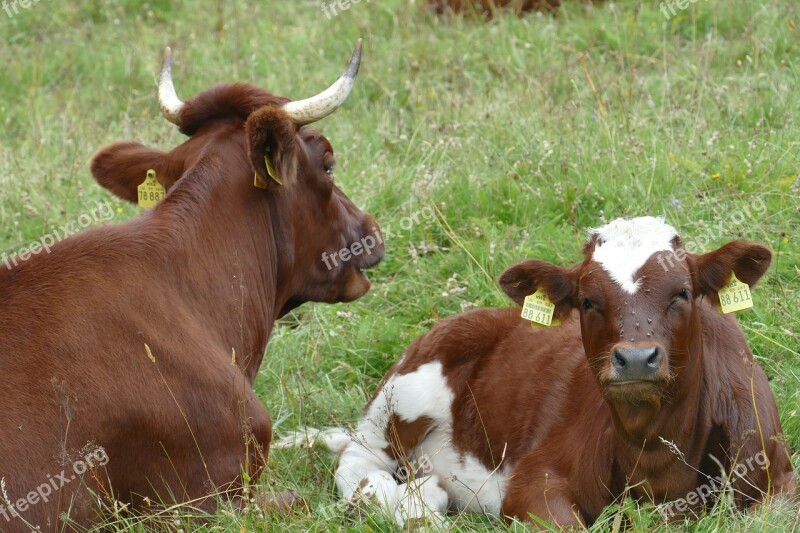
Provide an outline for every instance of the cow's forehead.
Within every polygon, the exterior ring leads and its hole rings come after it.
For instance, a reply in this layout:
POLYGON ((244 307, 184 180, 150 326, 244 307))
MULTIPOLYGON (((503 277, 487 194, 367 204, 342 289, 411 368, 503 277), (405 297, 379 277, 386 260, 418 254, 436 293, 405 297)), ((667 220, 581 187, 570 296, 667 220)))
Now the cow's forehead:
POLYGON ((663 218, 650 216, 627 219, 617 219, 599 228, 591 230, 590 241, 594 241, 594 247, 590 258, 601 266, 622 289, 629 294, 635 294, 641 284, 641 279, 635 279, 636 272, 641 269, 654 253, 673 250, 678 235, 675 229, 665 222, 663 218))
POLYGON ((299 129, 299 134, 305 143, 314 146, 319 146, 322 150, 332 151, 332 147, 328 139, 319 131, 315 129, 307 127, 303 127, 299 129))

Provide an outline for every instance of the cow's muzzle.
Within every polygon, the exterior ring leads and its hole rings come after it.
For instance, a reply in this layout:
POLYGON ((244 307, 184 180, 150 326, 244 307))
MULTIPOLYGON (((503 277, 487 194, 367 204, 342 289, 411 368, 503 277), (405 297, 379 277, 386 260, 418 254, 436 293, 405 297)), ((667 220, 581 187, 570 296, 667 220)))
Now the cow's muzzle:
POLYGON ((654 344, 633 344, 621 343, 613 347, 610 352, 611 378, 608 384, 616 386, 643 382, 657 382, 665 378, 668 372, 665 351, 661 346, 654 344))

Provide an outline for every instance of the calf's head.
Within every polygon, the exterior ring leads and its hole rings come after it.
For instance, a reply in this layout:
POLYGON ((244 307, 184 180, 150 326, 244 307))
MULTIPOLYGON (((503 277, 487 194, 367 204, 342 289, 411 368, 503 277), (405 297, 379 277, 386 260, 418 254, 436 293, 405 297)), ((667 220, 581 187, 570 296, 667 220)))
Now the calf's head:
POLYGON ((334 151, 328 139, 306 125, 330 115, 344 102, 353 87, 360 63, 361 43, 359 39, 347 70, 332 86, 316 96, 300 101, 291 101, 245 83, 215 86, 184 102, 179 99, 172 81, 170 48, 166 49, 159 82, 159 106, 165 117, 190 139, 167 154, 132 142, 117 143, 98 151, 92 162, 92 171, 98 183, 129 202, 137 202, 137 188, 150 168, 156 170, 157 178, 169 191, 165 200, 154 209, 154 213, 227 213, 229 217, 241 216, 241 226, 253 225, 273 233, 280 290, 284 292, 282 314, 305 301, 337 302, 354 300, 367 292, 371 285, 362 271, 378 263, 384 254, 382 235, 373 217, 361 211, 334 183, 334 151), (325 261, 326 254, 347 249, 347 260, 325 261))
POLYGON ((771 250, 758 244, 742 241, 734 241, 712 252, 701 255, 686 253, 675 229, 656 217, 641 217, 632 219, 618 219, 592 232, 584 248, 584 261, 569 268, 561 268, 540 260, 527 260, 510 267, 500 277, 501 288, 518 304, 540 287, 545 290, 556 307, 556 314, 564 318, 574 309, 579 309, 582 340, 591 369, 604 396, 613 403, 659 403, 670 400, 687 380, 696 379, 702 355, 699 306, 704 297, 716 303, 719 291, 727 284, 732 275, 751 286, 763 276, 771 261, 771 250))

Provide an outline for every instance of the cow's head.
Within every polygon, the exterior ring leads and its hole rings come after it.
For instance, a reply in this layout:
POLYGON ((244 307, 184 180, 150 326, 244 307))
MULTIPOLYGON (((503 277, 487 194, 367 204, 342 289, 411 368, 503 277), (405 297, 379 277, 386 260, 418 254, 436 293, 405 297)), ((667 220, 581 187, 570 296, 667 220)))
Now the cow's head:
POLYGON ((248 209, 274 233, 274 243, 283 300, 282 314, 305 301, 337 302, 354 300, 367 292, 371 285, 362 271, 378 263, 384 254, 382 235, 373 217, 359 210, 334 182, 334 151, 327 138, 306 126, 333 113, 345 100, 353 87, 360 63, 361 44, 359 40, 347 70, 333 85, 320 94, 302 101, 291 101, 245 83, 216 86, 185 102, 178 98, 171 76, 171 50, 166 48, 159 84, 159 105, 164 116, 190 138, 168 154, 133 143, 118 143, 98 151, 92 162, 92 172, 98 182, 115 194, 131 202, 137 202, 137 188, 150 168, 156 170, 158 179, 170 191, 165 200, 155 208, 154 212, 168 208, 187 196, 191 184, 193 192, 204 191, 204 201, 215 203, 214 210, 226 210, 233 216, 248 209), (347 250, 345 261, 340 254, 330 260, 331 253, 347 250))
POLYGON ((726 285, 732 275, 751 286, 763 276, 771 261, 771 250, 758 244, 742 241, 734 241, 715 251, 702 255, 686 253, 674 228, 654 216, 629 219, 618 219, 592 232, 584 248, 584 261, 566 270, 540 260, 526 260, 507 269, 500 278, 501 287, 518 304, 540 287, 544 288, 555 305, 557 314, 565 318, 574 308, 579 310, 583 344, 590 366, 605 397, 615 403, 659 403, 670 400, 683 381, 699 377, 698 367, 702 355, 699 306, 705 297, 716 303, 719 290, 726 285))

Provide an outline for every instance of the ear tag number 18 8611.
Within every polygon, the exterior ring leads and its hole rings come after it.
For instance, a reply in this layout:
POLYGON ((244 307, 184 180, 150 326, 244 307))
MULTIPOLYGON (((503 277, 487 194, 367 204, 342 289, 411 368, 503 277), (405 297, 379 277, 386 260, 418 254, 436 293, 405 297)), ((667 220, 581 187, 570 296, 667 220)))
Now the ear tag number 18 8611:
POLYGON ((152 208, 165 198, 166 194, 166 189, 156 178, 156 172, 151 169, 147 171, 145 181, 139 185, 137 189, 138 195, 138 206, 145 208, 152 208))
POLYGON ((536 292, 530 295, 525 298, 521 315, 523 319, 530 320, 533 328, 552 326, 560 324, 560 320, 553 318, 555 310, 555 306, 550 300, 548 295, 542 288, 538 288, 536 292))
POLYGON ((753 302, 749 286, 739 280, 732 273, 731 280, 718 292, 720 303, 720 308, 723 313, 729 313, 746 309, 753 307, 753 302))

